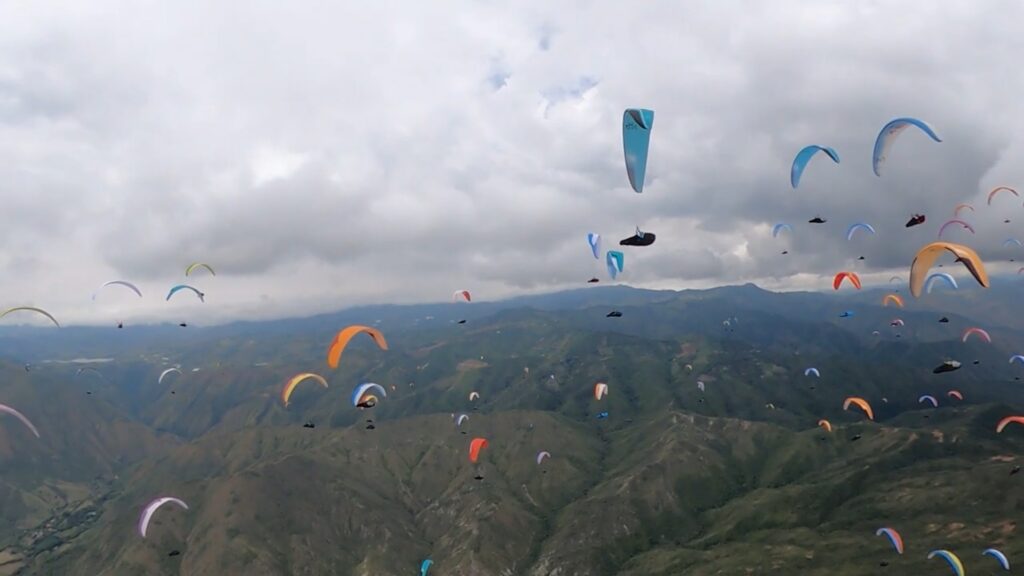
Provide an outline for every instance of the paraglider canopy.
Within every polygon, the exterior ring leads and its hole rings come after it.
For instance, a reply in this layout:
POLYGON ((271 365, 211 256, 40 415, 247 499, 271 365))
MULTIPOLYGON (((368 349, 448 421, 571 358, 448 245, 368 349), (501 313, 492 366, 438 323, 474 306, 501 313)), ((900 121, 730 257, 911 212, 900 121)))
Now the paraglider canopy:
POLYGON ((646 109, 637 109, 632 108, 624 110, 622 126, 623 144, 627 174, 630 184, 636 193, 642 193, 644 184, 650 139, 650 131, 653 125, 654 111, 646 109))
POLYGON ((351 325, 338 332, 331 344, 328 350, 327 360, 328 364, 331 368, 337 368, 343 352, 352 338, 361 333, 365 333, 369 335, 381 350, 388 350, 388 344, 382 333, 377 329, 365 326, 357 325, 351 325))
POLYGON ((215 272, 211 266, 205 263, 200 262, 196 262, 191 264, 187 267, 185 271, 185 275, 188 276, 194 271, 199 268, 204 268, 210 272, 210 274, 216 276, 215 272))
POLYGON ((923 132, 935 142, 941 142, 941 140, 929 125, 916 118, 905 117, 895 119, 887 123, 881 130, 878 135, 874 146, 872 167, 876 176, 881 176, 881 167, 885 163, 888 153, 895 138, 909 126, 914 126, 923 132))
POLYGON ((823 152, 837 164, 841 162, 835 150, 829 147, 817 145, 809 145, 800 150, 794 158, 791 168, 791 184, 794 189, 798 187, 804 170, 811 159, 819 152, 823 152))
POLYGON ((982 556, 986 555, 995 558, 1002 568, 1007 571, 1010 570, 1010 565, 1008 559, 1005 554, 998 550, 993 548, 990 548, 983 551, 982 556))
POLYGON ((844 400, 843 409, 848 410, 851 405, 857 405, 865 413, 870 420, 874 420, 873 411, 869 403, 862 398, 856 397, 849 397, 844 400))
POLYGON ((962 263, 982 287, 988 288, 990 284, 983 262, 975 251, 966 246, 949 242, 933 242, 921 248, 916 255, 912 263, 910 273, 910 290, 914 297, 920 297, 928 272, 942 254, 946 252, 953 254, 958 262, 962 263))
POLYGON ((858 290, 861 290, 861 281, 856 273, 847 271, 843 271, 836 274, 832 283, 834 290, 838 290, 844 280, 846 280, 858 290))
POLYGON ((904 548, 902 537, 900 535, 895 529, 888 527, 881 527, 876 532, 876 536, 886 536, 898 554, 903 554, 904 548))
POLYGON ((601 242, 601 238, 600 234, 594 233, 589 233, 587 236, 588 243, 595 259, 600 259, 601 242))
POLYGON ((53 324, 59 328, 61 326, 58 322, 51 314, 40 308, 27 306, 20 307, 16 307, 10 308, 0 313, 0 319, 15 311, 31 311, 42 315, 49 319, 53 324))
POLYGON ((190 509, 184 501, 174 497, 162 497, 154 500, 145 506, 140 516, 138 527, 139 534, 144 538, 146 537, 149 524, 152 517, 156 510, 165 504, 172 503, 177 505, 186 510, 190 509))
POLYGON ((477 463, 482 449, 488 447, 488 441, 484 438, 478 437, 471 440, 469 455, 470 461, 473 463, 477 463))
POLYGON ((624 267, 624 253, 617 251, 608 251, 606 254, 606 265, 609 275, 613 280, 616 279, 617 275, 623 271, 624 267))
POLYGON ((286 408, 289 404, 290 396, 298 384, 308 379, 316 381, 324 388, 328 388, 328 382, 320 375, 313 373, 300 373, 287 380, 282 388, 281 395, 281 401, 286 408))
POLYGON ((0 404, 0 413, 4 413, 12 416, 16 418, 38 438, 41 436, 35 426, 22 413, 15 409, 3 404, 0 404))
POLYGON ((364 383, 357 386, 352 392, 351 399, 353 406, 360 407, 373 407, 378 402, 378 397, 371 392, 379 393, 381 397, 387 397, 386 390, 378 384, 374 383, 364 383))
POLYGON ((964 576, 964 569, 961 560, 952 552, 945 550, 933 550, 928 554, 927 559, 931 559, 935 557, 939 557, 947 561, 956 576, 964 576))

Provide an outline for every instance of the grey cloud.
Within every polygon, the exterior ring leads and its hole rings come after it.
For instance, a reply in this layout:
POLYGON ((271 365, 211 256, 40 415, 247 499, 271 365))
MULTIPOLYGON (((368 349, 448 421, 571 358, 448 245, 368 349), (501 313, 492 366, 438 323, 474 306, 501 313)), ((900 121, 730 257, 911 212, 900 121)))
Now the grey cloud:
POLYGON ((822 288, 839 268, 871 273, 902 268, 962 201, 975 202, 977 236, 965 239, 989 258, 1008 261, 1016 251, 1000 246, 1006 237, 1024 237, 1020 201, 985 207, 983 196, 993 185, 1024 183, 1018 77, 1013 72, 1022 42, 1013 27, 1023 9, 1013 4, 981 8, 970 2, 885 4, 872 2, 656 4, 630 11, 615 3, 478 3, 453 0, 432 6, 387 1, 359 7, 253 3, 237 9, 197 2, 125 7, 102 1, 56 7, 34 5, 0 11, 0 194, 4 207, 0 261, 18 273, 0 279, 5 298, 40 303, 69 321, 107 321, 109 314, 130 313, 141 319, 165 319, 186 309, 168 309, 160 298, 86 308, 75 299, 111 276, 135 279, 160 294, 195 259, 214 263, 220 276, 202 281, 212 303, 201 311, 210 322, 241 316, 305 313, 370 301, 444 300, 454 288, 469 287, 479 299, 578 285, 594 274, 605 279, 604 263, 589 256, 585 233, 601 232, 609 249, 637 226, 659 234, 654 247, 626 250, 625 283, 681 287, 747 281, 805 289, 817 277, 822 288), (634 195, 625 179, 620 117, 627 106, 656 110, 646 192, 634 195), (870 172, 871 145, 882 124, 904 114, 931 122, 945 142, 936 144, 909 130, 897 141, 882 179, 870 172), (843 163, 816 157, 798 190, 789 188, 789 166, 796 151, 810 142, 834 146, 843 163), (872 223, 879 235, 846 242, 845 227, 858 220, 872 223), (772 240, 768 230, 777 221, 791 222, 795 233, 772 240), (902 225, 915 211, 928 214, 927 225, 907 230, 902 225), (817 213, 830 221, 821 226, 806 224, 817 213))

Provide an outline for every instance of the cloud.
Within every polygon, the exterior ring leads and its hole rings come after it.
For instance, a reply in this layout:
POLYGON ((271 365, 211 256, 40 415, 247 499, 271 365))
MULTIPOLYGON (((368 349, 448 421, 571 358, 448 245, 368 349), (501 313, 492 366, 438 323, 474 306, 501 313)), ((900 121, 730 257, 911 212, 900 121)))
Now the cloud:
POLYGON ((481 300, 578 285, 605 268, 590 256, 585 233, 600 232, 609 248, 638 226, 659 235, 654 246, 626 251, 625 282, 642 286, 685 287, 752 281, 779 289, 825 287, 834 271, 853 268, 872 278, 906 268, 917 247, 932 239, 957 202, 973 202, 976 236, 962 238, 993 260, 1024 259, 1005 239, 1024 236, 1020 200, 1001 197, 989 208, 983 198, 996 184, 1022 185, 1022 123, 1014 28, 1024 8, 1009 3, 979 11, 975 3, 795 2, 651 3, 636 11, 613 2, 577 3, 383 2, 351 7, 311 3, 248 3, 241 10, 194 1, 128 6, 100 0, 0 10, 0 248, 0 305, 40 304, 66 323, 165 320, 200 322, 309 313, 367 302, 445 301, 455 288, 469 287, 481 300), (645 193, 632 193, 623 168, 620 115, 629 106, 656 110, 645 193), (909 130, 896 141, 881 179, 870 172, 871 146, 884 122, 908 114, 933 124, 941 145, 909 130), (183 280, 184 267, 196 259, 214 264, 219 276, 199 279, 209 303, 163 302, 167 288, 183 280), (839 166, 815 157, 796 191, 788 185, 789 166, 797 150, 811 142, 835 147, 843 160, 839 166), (88 300, 101 282, 119 278, 138 282, 146 298, 110 293, 88 300), (847 225, 869 221, 879 234, 845 240, 847 225), (903 223, 916 211, 927 214, 927 225, 906 230, 903 223), (772 240, 769 227, 782 220, 795 229, 772 240), (816 214, 828 218, 825 225, 806 224, 816 214))

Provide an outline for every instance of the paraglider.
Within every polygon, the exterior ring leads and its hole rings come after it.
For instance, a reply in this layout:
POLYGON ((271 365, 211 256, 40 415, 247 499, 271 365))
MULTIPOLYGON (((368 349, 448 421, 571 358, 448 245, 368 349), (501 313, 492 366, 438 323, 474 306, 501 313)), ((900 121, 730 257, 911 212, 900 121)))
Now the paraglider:
POLYGON ((909 126, 913 126, 919 129, 936 142, 942 142, 930 126, 921 120, 914 118, 905 117, 895 119, 886 124, 879 133, 874 144, 872 167, 876 176, 881 176, 881 169, 885 162, 894 140, 909 126))
POLYGON ((656 239, 656 235, 653 233, 640 231, 637 227, 635 235, 629 237, 620 241, 619 244, 625 246, 634 246, 639 247, 652 245, 656 239))
POLYGON ((284 383, 280 396, 282 402, 286 408, 289 403, 290 396, 298 384, 308 379, 316 381, 324 388, 328 388, 328 382, 321 376, 314 373, 301 373, 292 377, 284 383))
POLYGON ((926 220, 926 216, 922 214, 915 214, 906 222, 905 227, 908 228, 913 227, 924 223, 926 220))
POLYGON ((953 389, 955 390, 949 390, 946 395, 950 397, 950 398, 954 398, 958 400, 962 401, 965 399, 960 391, 953 389))
POLYGON ((642 193, 645 177, 650 139, 650 131, 653 125, 654 111, 645 109, 635 109, 631 108, 624 111, 622 129, 625 160, 627 175, 631 186, 636 193, 642 193))
POLYGON ((810 367, 804 370, 804 376, 808 376, 812 375, 820 378, 820 373, 818 369, 814 367, 810 367))
POLYGON ((421 569, 421 576, 428 576, 428 572, 433 563, 432 559, 425 559, 421 564, 420 571, 421 569))
POLYGON ((463 413, 464 414, 459 414, 456 418, 456 426, 460 428, 464 422, 468 421, 469 417, 468 415, 463 413))
POLYGON ((536 459, 537 466, 541 464, 545 458, 550 458, 551 454, 549 452, 545 451, 541 451, 537 454, 536 459))
POLYGON ((1004 570, 1009 571, 1010 569, 1010 565, 1007 557, 1002 552, 994 548, 990 548, 983 551, 982 554, 983 556, 987 555, 992 557, 996 559, 996 560, 1004 570))
POLYGON ((608 384, 601 382, 594 385, 594 396, 596 400, 600 401, 604 396, 608 394, 608 384))
POLYGON ((92 299, 95 300, 98 293, 101 289, 105 287, 114 285, 118 285, 126 287, 135 293, 140 297, 142 297, 141 291, 133 284, 129 282, 121 280, 115 280, 106 282, 100 286, 96 293, 92 294, 92 299))
POLYGON ((453 302, 459 302, 460 300, 466 302, 471 302, 471 293, 467 290, 456 290, 453 294, 453 302))
POLYGON ((919 404, 928 401, 936 408, 938 407, 938 403, 937 399, 933 396, 929 395, 923 395, 919 397, 918 402, 919 404))
POLYGON ((1020 424, 1024 424, 1024 416, 1009 416, 1003 418, 997 423, 996 430, 997 433, 1001 433, 1005 428, 1008 424, 1013 423, 1020 424))
POLYGON ((705 383, 702 381, 697 381, 697 387, 701 392, 705 392, 705 383))
POLYGON ((81 367, 77 369, 74 376, 76 378, 85 373, 90 373, 95 374, 99 378, 104 381, 106 381, 106 379, 102 373, 98 369, 91 367, 87 366, 85 367, 81 367))
POLYGON ((989 279, 983 263, 975 251, 966 246, 947 242, 934 242, 921 248, 916 255, 912 263, 910 273, 910 289, 914 297, 919 297, 927 274, 940 255, 946 252, 953 254, 959 262, 963 264, 982 287, 989 288, 989 279))
POLYGON ((61 326, 58 322, 51 314, 40 308, 24 306, 26 307, 15 307, 7 309, 0 314, 0 319, 15 311, 32 311, 47 317, 53 324, 59 328, 61 326))
POLYGON ((823 428, 828 432, 832 433, 832 427, 831 423, 827 420, 823 419, 820 419, 817 424, 818 426, 823 428))
POLYGON ((374 383, 362 383, 355 388, 351 396, 351 401, 354 407, 367 408, 371 408, 376 404, 378 397, 374 394, 370 394, 371 391, 379 392, 380 397, 387 398, 386 390, 378 384, 374 383))
POLYGON ((179 368, 173 367, 163 370, 158 378, 158 384, 162 384, 163 379, 169 374, 173 372, 177 372, 180 376, 182 373, 179 368))
POLYGON ((183 285, 177 285, 171 288, 166 297, 164 301, 169 301, 172 296, 179 291, 185 289, 193 291, 197 296, 201 302, 205 302, 205 294, 201 292, 197 289, 191 286, 182 284, 183 285))
POLYGON ((792 234, 792 228, 789 224, 783 223, 778 223, 773 226, 771 233, 772 237, 774 238, 778 237, 779 233, 783 230, 787 230, 792 234))
POLYGON ((1021 241, 1015 238, 1007 238, 1002 245, 1004 248, 1010 245, 1015 245, 1019 247, 1024 246, 1021 241))
POLYGON ((954 290, 958 290, 958 285, 954 277, 947 273, 934 273, 929 275, 924 284, 925 292, 930 294, 936 282, 940 280, 944 281, 949 286, 954 290))
POLYGON ((844 400, 843 406, 843 410, 849 410, 850 405, 855 405, 861 409, 867 416, 870 420, 874 421, 873 411, 869 403, 862 398, 856 397, 849 397, 844 400))
POLYGON ((1012 188, 1005 186, 999 186, 990 191, 987 198, 987 205, 991 206, 993 198, 1001 191, 1005 191, 1011 193, 1015 196, 1019 198, 1018 192, 1012 188))
POLYGON ((938 374, 942 373, 955 371, 961 367, 961 363, 957 361, 953 360, 947 360, 937 367, 933 369, 933 374, 938 374))
POLYGON ((210 274, 216 276, 215 272, 211 266, 205 263, 195 262, 186 267, 185 274, 186 276, 190 276, 193 271, 199 268, 204 268, 210 272, 210 274))
POLYGON ((843 271, 836 274, 832 283, 834 290, 838 290, 843 281, 846 280, 858 290, 861 290, 861 281, 855 272, 843 271))
POLYGON ((0 403, 0 413, 8 414, 16 418, 38 438, 40 438, 40 435, 36 427, 32 424, 30 420, 17 410, 9 406, 0 403))
POLYGON ((901 327, 905 326, 905 322, 901 319, 900 318, 896 318, 891 321, 890 322, 890 326, 895 327, 901 327))
POLYGON ((823 152, 832 159, 834 163, 839 164, 840 160, 835 150, 829 147, 814 145, 809 145, 800 150, 794 158, 791 168, 791 184, 794 189, 798 187, 802 174, 812 157, 819 152, 823 152))
POLYGON ((961 211, 968 208, 971 212, 976 212, 973 206, 966 203, 962 203, 955 206, 953 218, 958 218, 961 211))
POLYGON ((899 295, 892 293, 884 296, 882 301, 883 307, 887 307, 891 302, 895 305, 900 308, 904 308, 904 303, 902 299, 899 295))
POLYGON ((1010 357, 1009 362, 1011 365, 1015 361, 1020 362, 1018 363, 1024 364, 1024 355, 1021 355, 1017 354, 1019 355, 1014 355, 1010 357))
POLYGON ((608 273, 613 280, 616 279, 617 275, 623 271, 624 265, 624 253, 617 251, 608 251, 606 254, 606 265, 608 273))
POLYGON ((593 255, 595 259, 600 259, 601 239, 600 234, 594 233, 588 233, 587 238, 588 244, 590 247, 593 255))
POLYGON ((987 343, 991 344, 992 340, 988 332, 983 329, 976 327, 972 327, 966 329, 962 334, 962 342, 966 343, 969 337, 974 334, 978 335, 981 338, 987 343))
POLYGON ((852 317, 856 314, 852 311, 850 309, 839 314, 840 319, 841 318, 847 318, 852 317))
POLYGON ((974 228, 968 223, 958 219, 951 219, 942 225, 939 230, 938 234, 938 238, 941 239, 943 233, 949 226, 954 225, 958 225, 974 234, 975 232, 974 228))
POLYGON ((480 398, 480 394, 479 393, 475 391, 471 391, 468 397, 469 401, 471 402, 480 398))
POLYGON ((897 553, 902 555, 904 550, 903 540, 899 533, 895 529, 888 527, 883 527, 876 530, 876 536, 886 536, 897 553))
POLYGON ((607 318, 618 318, 623 316, 622 312, 618 311, 612 311, 607 314, 606 315, 607 318))
POLYGON ((352 338, 361 333, 365 333, 371 337, 381 350, 388 351, 388 345, 383 335, 379 330, 365 326, 359 325, 351 325, 338 332, 328 349, 327 358, 328 365, 332 368, 337 368, 343 352, 352 338))
POLYGON ((815 216, 815 217, 809 220, 808 223, 817 224, 822 224, 827 222, 827 220, 819 216, 815 216))
POLYGON ((935 557, 939 557, 947 561, 956 576, 964 576, 964 570, 961 560, 953 553, 946 550, 933 550, 928 554, 927 559, 931 559, 935 557))
POLYGON ((472 463, 477 463, 478 461, 481 450, 488 447, 488 441, 484 438, 478 437, 473 439, 472 439, 469 450, 469 458, 472 463))
POLYGON ((846 236, 847 240, 850 242, 858 230, 862 230, 873 235, 876 233, 873 227, 869 224, 861 222, 852 224, 848 229, 846 236))
POLYGON ((148 527, 152 517, 156 510, 165 504, 172 503, 177 505, 186 510, 190 509, 184 501, 174 497, 161 497, 152 501, 143 508, 138 524, 138 531, 141 537, 146 538, 148 527))

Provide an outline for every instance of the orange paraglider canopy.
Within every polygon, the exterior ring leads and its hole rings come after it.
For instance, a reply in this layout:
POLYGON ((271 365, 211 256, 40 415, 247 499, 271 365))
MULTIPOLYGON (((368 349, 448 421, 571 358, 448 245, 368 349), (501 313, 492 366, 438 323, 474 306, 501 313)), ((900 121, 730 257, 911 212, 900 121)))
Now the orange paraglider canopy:
POLYGON ((848 280, 856 289, 861 290, 861 281, 855 272, 843 271, 836 274, 833 280, 833 286, 834 290, 838 290, 844 279, 848 280))
POLYGON ((870 420, 874 420, 873 411, 869 403, 862 398, 856 397, 849 397, 844 400, 843 409, 848 410, 851 405, 855 405, 859 407, 863 410, 870 420))
POLYGON ((933 242, 920 249, 912 262, 910 274, 910 290, 914 297, 919 297, 929 271, 939 257, 947 251, 955 256, 957 261, 963 264, 981 286, 986 288, 990 286, 989 279, 982 260, 974 250, 966 246, 949 242, 933 242))
POLYGON ((484 438, 473 438, 470 445, 469 454, 470 461, 473 463, 477 463, 481 450, 488 446, 488 441, 484 438))
POLYGON ((882 301, 883 306, 887 306, 890 302, 894 304, 900 308, 904 308, 904 303, 902 299, 899 295, 893 294, 886 294, 882 301))
POLYGON ((383 350, 388 350, 388 345, 384 336, 379 330, 370 327, 358 325, 351 325, 338 332, 331 344, 328 351, 327 358, 328 365, 332 368, 337 368, 342 354, 351 339, 358 334, 362 333, 366 333, 371 336, 376 344, 383 350))
POLYGON ((1001 433, 1006 426, 1011 423, 1024 424, 1024 416, 1009 416, 1000 420, 997 425, 996 430, 997 433, 1001 433))

